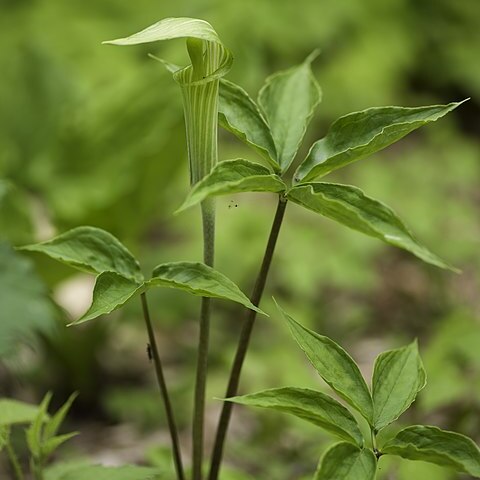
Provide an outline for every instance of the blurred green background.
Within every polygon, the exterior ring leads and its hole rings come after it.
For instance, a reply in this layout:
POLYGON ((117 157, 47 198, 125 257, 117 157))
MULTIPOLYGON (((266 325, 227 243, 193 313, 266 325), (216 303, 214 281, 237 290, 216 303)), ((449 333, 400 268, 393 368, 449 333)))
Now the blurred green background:
MULTIPOLYGON (((418 338, 430 381, 411 411, 399 421, 432 424, 466 433, 480 442, 480 3, 476 0, 227 0, 125 1, 101 0, 0 0, 0 395, 36 402, 49 389, 59 405, 73 389, 81 391, 69 421, 82 434, 63 449, 63 458, 89 457, 105 463, 144 462, 169 468, 168 437, 146 351, 146 341, 137 304, 81 328, 67 329, 64 325, 87 307, 93 280, 38 256, 15 253, 12 246, 45 239, 72 227, 87 224, 108 229, 130 247, 148 270, 163 261, 201 259, 201 231, 197 210, 173 216, 189 189, 180 92, 169 74, 146 54, 151 52, 178 63, 187 62, 183 41, 121 49, 100 45, 103 40, 125 36, 168 16, 188 16, 208 19, 236 57, 229 77, 255 96, 267 75, 302 61, 316 47, 323 52, 312 67, 323 90, 323 101, 307 135, 307 144, 323 136, 329 124, 340 115, 372 106, 446 103, 471 97, 470 101, 439 122, 413 134, 382 153, 343 170, 331 178, 356 185, 392 206, 430 248, 464 271, 459 275, 437 270, 404 253, 289 205, 263 304, 272 317, 258 320, 242 383, 242 392, 289 385, 323 388, 272 307, 272 295, 301 322, 337 340, 351 352, 368 377, 376 354, 418 338)), ((333 441, 315 428, 285 416, 238 407, 227 446, 225 480, 294 480, 311 478, 320 454, 333 441)), ((188 452, 199 300, 165 289, 149 296, 182 434, 182 443, 188 452)), ((251 290, 275 209, 275 197, 254 194, 220 198, 218 206, 217 268, 235 280, 245 292, 251 290)), ((207 432, 210 443, 220 403, 212 398, 222 396, 243 313, 237 306, 217 301, 213 323, 207 432)), ((455 474, 420 463, 382 461, 380 478, 393 480, 456 479, 455 474)), ((220 133, 220 159, 241 157, 262 161, 225 131, 220 133)))

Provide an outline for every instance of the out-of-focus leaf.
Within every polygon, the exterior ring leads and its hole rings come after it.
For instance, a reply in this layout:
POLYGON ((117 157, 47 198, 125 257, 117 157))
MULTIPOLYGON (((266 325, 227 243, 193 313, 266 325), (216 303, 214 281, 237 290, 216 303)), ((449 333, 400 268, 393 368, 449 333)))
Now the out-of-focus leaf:
POLYGON ((70 395, 70 396, 64 404, 47 423, 45 427, 45 434, 47 438, 55 436, 64 420, 74 401, 77 398, 78 394, 76 392, 70 395))
POLYGON ((363 447, 363 437, 355 419, 349 411, 337 401, 327 395, 313 390, 289 387, 272 389, 242 396, 233 397, 226 400, 240 404, 271 409, 291 414, 314 424, 347 441, 363 447))
POLYGON ((311 71, 311 63, 318 53, 314 52, 301 64, 285 71, 278 72, 267 79, 259 94, 258 102, 265 116, 274 140, 277 154, 276 160, 283 171, 287 170, 293 160, 302 141, 309 123, 317 106, 321 99, 321 91, 311 71))
POLYGON ((34 458, 40 458, 42 449, 42 428, 44 423, 48 418, 48 409, 52 396, 51 392, 47 392, 42 401, 38 409, 37 415, 33 421, 30 426, 26 431, 26 436, 28 447, 34 458))
POLYGON ((438 105, 412 108, 400 107, 377 107, 349 114, 338 119, 331 126, 326 136, 314 144, 303 163, 298 168, 295 174, 296 181, 306 182, 325 175, 332 171, 372 154, 386 147, 399 140, 414 130, 437 120, 458 107, 462 102, 455 102, 445 105, 438 105))
POLYGON ((316 182, 294 186, 288 193, 288 198, 294 202, 306 208, 338 222, 348 227, 379 239, 394 246, 407 250, 426 262, 441 268, 456 270, 431 252, 416 239, 406 226, 398 217, 394 211, 379 201, 365 195, 363 191, 356 187, 338 184, 316 182))
POLYGON ((374 428, 378 431, 397 419, 414 401, 418 392, 426 386, 426 374, 418 350, 417 342, 413 341, 409 346, 384 352, 377 357, 375 364, 372 385, 372 394, 374 406, 374 428))
POLYGON ((125 277, 139 281, 143 279, 138 262, 130 252, 118 239, 108 232, 98 228, 87 226, 81 226, 73 229, 45 242, 26 246, 19 248, 23 250, 38 252, 45 254, 56 260, 85 272, 92 273, 115 272, 125 277))
POLYGON ((46 287, 38 277, 30 260, 18 254, 6 244, 0 242, 0 359, 15 352, 21 340, 30 340, 36 332, 47 332, 54 327, 55 312, 46 287))
POLYGON ((6 240, 12 243, 24 243, 30 241, 33 234, 32 220, 29 211, 29 207, 26 195, 21 190, 5 180, 0 179, 0 238, 6 240))
POLYGON ((340 443, 330 448, 325 454, 314 477, 314 480, 372 480, 376 479, 377 462, 373 453, 368 449, 361 449, 350 443, 340 443))
POLYGON ((71 432, 69 433, 49 438, 46 438, 42 445, 42 456, 46 457, 50 456, 58 447, 75 436, 79 435, 79 432, 71 432))
POLYGON ((96 318, 104 314, 108 314, 121 307, 133 297, 144 290, 143 284, 122 276, 114 272, 103 272, 97 278, 93 293, 92 303, 88 311, 79 319, 73 322, 72 325, 82 323, 96 318))
POLYGON ((286 186, 279 176, 272 173, 264 166, 241 159, 224 161, 215 166, 211 172, 193 187, 187 198, 178 211, 181 211, 201 202, 206 198, 210 196, 230 194, 244 192, 268 192, 279 193, 286 190, 286 186))
POLYGON ((345 400, 356 409, 372 424, 373 418, 373 404, 369 390, 356 363, 345 350, 328 337, 320 335, 298 323, 277 305, 280 311, 287 322, 294 338, 322 378, 345 400))
POLYGON ((10 439, 10 426, 8 425, 0 425, 0 453, 1 453, 3 449, 8 443, 10 439))
POLYGON ((199 296, 219 298, 233 301, 241 304, 250 309, 262 314, 266 315, 264 312, 252 304, 248 298, 242 293, 238 286, 224 275, 210 267, 204 264, 196 262, 173 262, 159 265, 155 268, 151 280, 145 282, 145 287, 166 287, 180 289, 199 296))
POLYGON ((0 399, 0 426, 5 426, 24 423, 30 423, 37 417, 39 409, 36 405, 32 405, 27 403, 12 399, 2 398, 4 399, 0 399))
POLYGON ((46 480, 137 480, 171 480, 168 476, 162 474, 158 469, 145 467, 131 466, 112 467, 96 466, 88 466, 71 464, 67 464, 62 468, 57 467, 48 469, 46 475, 46 480))
POLYGON ((416 425, 406 428, 400 432, 381 449, 382 453, 387 454, 397 455, 410 460, 418 460, 452 468, 457 471, 467 473, 476 477, 480 477, 480 449, 471 439, 461 434, 442 430, 436 427, 416 425))
POLYGON ((276 171, 280 171, 280 167, 276 161, 277 155, 274 142, 270 130, 257 105, 250 97, 246 91, 239 86, 229 81, 222 79, 220 83, 219 96, 219 120, 222 127, 231 132, 241 140, 256 150, 261 156, 265 158, 276 171))

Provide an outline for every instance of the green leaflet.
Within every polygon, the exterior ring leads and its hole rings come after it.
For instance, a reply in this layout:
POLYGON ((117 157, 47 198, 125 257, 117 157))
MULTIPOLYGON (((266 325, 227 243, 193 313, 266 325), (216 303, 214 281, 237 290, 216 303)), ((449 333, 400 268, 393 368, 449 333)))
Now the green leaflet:
POLYGON ((304 183, 325 175, 352 162, 359 160, 380 150, 399 140, 414 130, 437 120, 456 108, 464 102, 454 102, 446 105, 438 105, 412 108, 400 107, 381 107, 371 108, 343 116, 334 122, 329 129, 327 135, 322 139, 313 144, 306 158, 295 173, 295 181, 304 183))
POLYGON ((28 447, 34 458, 40 458, 42 451, 43 430, 42 429, 44 423, 48 418, 48 409, 52 396, 51 392, 47 392, 38 408, 37 414, 30 426, 26 431, 26 436, 28 447))
POLYGON ((310 422, 347 441, 363 447, 363 437, 355 419, 349 411, 337 401, 327 395, 313 390, 289 387, 284 388, 272 389, 248 395, 234 397, 227 400, 235 403, 266 408, 288 413, 310 422))
POLYGON ((475 477, 480 477, 480 450, 476 444, 466 436, 456 433, 442 430, 436 427, 416 425, 406 428, 400 432, 381 449, 382 453, 397 455, 410 460, 418 460, 452 468, 460 472, 467 473, 475 477))
POLYGON ((187 198, 183 204, 177 211, 181 211, 201 202, 205 199, 210 196, 230 194, 244 192, 270 192, 279 193, 286 190, 286 186, 279 176, 272 173, 264 166, 241 159, 224 161, 215 166, 211 172, 193 187, 187 198))
POLYGON ((414 401, 418 392, 426 386, 426 374, 418 350, 417 342, 413 341, 409 346, 384 352, 377 357, 375 364, 372 385, 372 394, 374 406, 374 428, 378 431, 397 419, 414 401))
POLYGON ((233 58, 230 52, 223 44, 212 26, 207 21, 191 18, 166 18, 137 33, 125 38, 104 42, 109 44, 125 46, 181 38, 187 39, 187 47, 193 64, 174 72, 173 77, 181 87, 184 105, 191 184, 195 184, 211 171, 216 164, 218 156, 217 151, 218 101, 219 80, 230 70, 233 58))
POLYGON ((5 426, 26 423, 30 423, 37 417, 39 410, 37 406, 12 399, 5 399, 0 399, 0 426, 5 426))
POLYGON ((350 443, 339 443, 328 450, 323 457, 313 480, 374 480, 376 477, 377 461, 373 453, 368 449, 361 449, 350 443))
POLYGON ((281 168, 282 172, 286 171, 291 164, 304 137, 306 130, 315 110, 321 99, 321 91, 311 71, 311 63, 318 53, 314 51, 302 64, 281 72, 276 73, 268 78, 260 91, 258 101, 268 123, 275 144, 277 155, 276 159, 281 168))
POLYGON ((280 167, 276 161, 277 157, 275 146, 270 130, 257 105, 250 97, 246 91, 239 86, 222 78, 220 82, 219 99, 219 118, 221 126, 232 133, 248 145, 257 151, 261 156, 265 158, 276 171, 281 171, 280 167))
POLYGON ((138 262, 126 247, 115 237, 105 230, 88 226, 81 226, 66 232, 50 240, 37 244, 21 247, 20 250, 24 250, 43 253, 56 260, 82 271, 99 274, 106 271, 111 271, 130 279, 141 282, 143 279, 138 262))
POLYGON ((103 272, 97 277, 93 293, 92 304, 86 313, 79 319, 69 325, 76 325, 96 318, 102 315, 108 314, 121 307, 137 294, 145 290, 143 284, 124 277, 114 272, 103 272))
POLYGON ((152 279, 144 283, 148 287, 167 287, 174 288, 186 291, 194 295, 218 298, 229 300, 239 303, 250 309, 262 314, 266 315, 263 311, 253 305, 250 301, 233 282, 224 275, 210 267, 204 264, 196 262, 172 262, 157 266, 154 270, 152 279))
POLYGON ((390 208, 378 201, 365 195, 359 188, 346 185, 319 182, 297 185, 290 190, 287 195, 290 200, 304 207, 367 235, 375 237, 391 245, 407 250, 426 262, 438 267, 455 270, 415 239, 411 232, 390 208))
POLYGON ((293 336, 314 367, 327 384, 332 388, 345 400, 362 414, 371 425, 373 421, 373 405, 371 396, 368 388, 357 365, 347 352, 332 340, 308 329, 297 322, 277 305, 279 309, 289 326, 293 336))

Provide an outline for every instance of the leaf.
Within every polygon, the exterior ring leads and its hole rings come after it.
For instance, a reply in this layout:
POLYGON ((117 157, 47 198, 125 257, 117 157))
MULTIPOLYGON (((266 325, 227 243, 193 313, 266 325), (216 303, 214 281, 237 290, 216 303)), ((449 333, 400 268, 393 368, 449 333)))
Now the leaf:
POLYGON ((315 475, 314 480, 374 480, 376 477, 377 461, 373 453, 368 449, 361 449, 350 443, 340 443, 330 448, 325 454, 322 459, 318 470, 315 475))
POLYGON ((329 396, 313 390, 288 387, 284 388, 272 389, 248 395, 228 398, 227 401, 245 405, 267 408, 288 413, 314 424, 347 441, 363 447, 363 436, 354 417, 344 406, 329 396))
POLYGON ((265 116, 274 140, 277 154, 276 160, 283 172, 287 170, 293 160, 302 141, 309 123, 317 106, 321 99, 321 91, 311 71, 311 64, 318 52, 313 52, 303 63, 288 70, 276 73, 267 79, 259 94, 258 102, 265 116))
POLYGON ((35 341, 35 333, 41 332, 46 333, 52 330, 55 325, 55 312, 53 304, 48 295, 48 290, 35 271, 31 260, 17 253, 8 245, 0 242, 0 319, 0 358, 15 354, 21 341, 35 341))
POLYGON ((52 396, 52 392, 47 392, 42 401, 38 409, 38 413, 30 426, 26 431, 26 436, 28 447, 34 458, 40 458, 41 454, 42 438, 42 427, 44 423, 48 418, 48 409, 52 396))
POLYGON ((409 346, 381 353, 376 359, 372 384, 372 394, 374 406, 374 428, 378 431, 399 418, 402 413, 408 409, 415 399, 418 392, 426 386, 426 374, 418 350, 417 342, 413 341, 409 346))
POLYGON ((46 438, 50 438, 57 434, 59 429, 72 405, 79 393, 75 392, 70 395, 66 402, 64 404, 47 423, 44 430, 46 438))
POLYGON ((286 185, 278 176, 273 174, 264 166, 241 159, 224 161, 215 166, 211 172, 193 187, 184 203, 177 211, 179 212, 201 202, 209 196, 230 194, 244 192, 268 192, 279 193, 286 190, 286 185))
POLYGON ((88 226, 81 226, 73 229, 45 242, 22 247, 19 249, 43 253, 56 260, 82 271, 99 274, 108 271, 115 272, 125 277, 139 281, 143 279, 138 261, 118 239, 105 230, 88 226))
POLYGON ((327 384, 332 388, 345 400, 362 414, 371 424, 373 419, 373 406, 370 393, 357 365, 345 350, 329 338, 312 331, 298 323, 277 305, 279 309, 289 326, 293 336, 314 367, 327 384))
POLYGON ((0 426, 5 426, 26 423, 30 423, 35 419, 39 411, 38 406, 11 399, 3 398, 5 399, 0 399, 0 426))
POLYGON ((400 432, 381 449, 382 453, 387 454, 397 455, 410 460, 418 460, 452 468, 457 471, 467 473, 473 476, 480 477, 480 450, 476 444, 469 438, 461 434, 442 430, 436 427, 428 426, 421 426, 417 425, 406 428, 400 432))
MULTIPOLYGON (((134 45, 181 38, 190 39, 198 39, 212 44, 215 51, 215 63, 213 70, 207 71, 207 75, 201 80, 193 83, 200 84, 222 77, 230 70, 233 59, 231 54, 221 41, 217 33, 209 23, 200 19, 181 17, 179 18, 165 18, 141 31, 128 37, 104 42, 102 43, 123 46, 134 45)), ((174 73, 174 78, 180 83, 184 84, 188 83, 192 84, 192 66, 189 66, 174 73)))
POLYGON ((141 293, 144 289, 143 283, 138 283, 113 272, 103 272, 97 278, 93 293, 92 303, 88 311, 79 319, 69 325, 76 325, 96 318, 102 315, 108 314, 121 307, 137 294, 141 293))
POLYGON ((454 269, 416 240, 404 223, 398 218, 394 211, 379 201, 365 195, 363 191, 356 187, 345 185, 319 182, 297 185, 288 192, 287 197, 294 202, 306 208, 338 222, 348 227, 381 240, 389 244, 408 251, 424 261, 441 268, 454 269))
POLYGON ((295 173, 295 180, 303 183, 325 175, 333 171, 385 148, 414 130, 437 120, 456 108, 464 102, 455 102, 445 105, 437 105, 411 108, 392 106, 394 107, 376 107, 357 112, 351 113, 340 118, 331 125, 325 137, 314 143, 307 156, 295 173))
POLYGON ((258 152, 261 156, 265 158, 276 171, 280 171, 280 167, 276 161, 277 155, 274 142, 270 130, 257 105, 250 97, 247 92, 237 85, 229 81, 222 79, 220 83, 219 98, 219 119, 221 126, 235 135, 235 136, 258 152))
POLYGON ((165 287, 174 288, 186 291, 194 295, 218 298, 229 300, 239 303, 250 309, 262 314, 266 315, 263 311, 253 305, 250 301, 233 282, 224 275, 210 267, 198 262, 173 262, 159 265, 154 270, 152 279, 145 283, 145 287, 165 287))
POLYGON ((58 447, 75 436, 79 435, 79 432, 71 432, 69 433, 52 437, 45 440, 42 446, 42 454, 45 458, 50 456, 58 447))
POLYGON ((145 467, 131 466, 112 467, 96 466, 92 466, 72 465, 70 469, 68 465, 61 470, 49 469, 46 476, 46 480, 135 480, 160 480, 164 478, 168 480, 169 477, 163 476, 158 469, 145 467), (60 476, 56 473, 60 470, 60 476))
POLYGON ((0 425, 0 453, 1 453, 4 447, 9 443, 10 439, 10 426, 8 425, 0 425))

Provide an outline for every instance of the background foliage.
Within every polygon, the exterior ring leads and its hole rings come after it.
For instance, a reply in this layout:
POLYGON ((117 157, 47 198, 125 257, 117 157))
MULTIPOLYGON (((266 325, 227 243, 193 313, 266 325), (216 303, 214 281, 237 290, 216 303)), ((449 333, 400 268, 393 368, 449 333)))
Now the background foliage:
MULTIPOLYGON (((263 307, 274 313, 269 297, 274 294, 301 322, 345 345, 362 365, 368 366, 379 351, 408 343, 417 336, 429 379, 409 418, 462 432, 480 441, 480 302, 479 142, 480 76, 480 5, 477 0, 364 0, 286 2, 269 0, 197 0, 120 2, 112 0, 0 0, 0 358, 0 394, 35 401, 52 389, 59 404, 74 390, 81 391, 71 415, 76 429, 83 432, 64 453, 73 457, 90 454, 89 440, 96 438, 97 460, 113 463, 131 459, 169 468, 166 436, 153 433, 166 422, 159 410, 137 306, 83 328, 64 328, 89 303, 91 281, 39 256, 14 253, 12 246, 39 240, 84 223, 107 229, 124 241, 149 269, 160 262, 200 259, 200 227, 196 210, 172 216, 189 190, 180 93, 161 65, 146 56, 151 52, 178 63, 186 61, 182 41, 122 50, 99 45, 104 40, 130 34, 165 16, 190 16, 208 19, 236 56, 230 78, 255 95, 268 74, 302 61, 315 47, 323 51, 312 67, 323 90, 323 103, 307 134, 312 142, 324 135, 329 124, 340 115, 367 107, 393 104, 413 106, 473 98, 444 120, 416 133, 370 160, 353 165, 335 177, 345 183, 355 183, 395 208, 427 245, 464 272, 459 276, 423 265, 413 257, 289 205, 263 307)), ((276 414, 238 408, 227 450, 231 480, 251 478, 286 479, 309 478, 326 441, 314 428, 276 414)), ((254 194, 220 198, 217 268, 249 291, 263 250, 274 209, 274 198, 254 194)), ((198 302, 177 292, 162 290, 150 296, 169 378, 183 427, 187 427, 190 410, 198 302)), ((319 388, 320 380, 308 369, 277 315, 258 321, 243 380, 243 393, 287 384, 319 388)), ((216 301, 211 361, 213 375, 208 397, 221 397, 242 313, 238 307, 216 301)), ((405 462, 381 465, 385 479, 457 478, 433 466, 405 462)), ((256 158, 229 134, 221 131, 220 158, 256 158)), ((214 428, 218 403, 209 402, 209 430, 214 428)))

